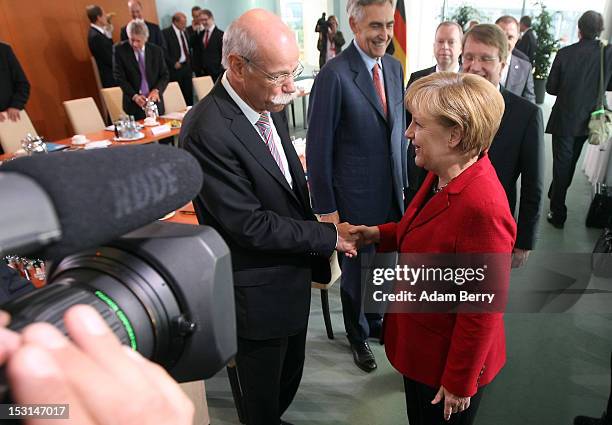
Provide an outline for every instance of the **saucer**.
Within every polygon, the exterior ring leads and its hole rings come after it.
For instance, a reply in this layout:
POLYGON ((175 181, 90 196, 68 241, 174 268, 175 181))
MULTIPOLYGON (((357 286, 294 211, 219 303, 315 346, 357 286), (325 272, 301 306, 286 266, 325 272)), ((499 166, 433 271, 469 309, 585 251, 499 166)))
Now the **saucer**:
POLYGON ((143 125, 146 127, 152 127, 160 125, 160 122, 157 121, 153 123, 146 123, 146 121, 143 125))
POLYGON ((86 139, 83 140, 78 142, 77 141, 71 140, 71 144, 74 145, 84 145, 90 142, 90 140, 86 138, 86 139))

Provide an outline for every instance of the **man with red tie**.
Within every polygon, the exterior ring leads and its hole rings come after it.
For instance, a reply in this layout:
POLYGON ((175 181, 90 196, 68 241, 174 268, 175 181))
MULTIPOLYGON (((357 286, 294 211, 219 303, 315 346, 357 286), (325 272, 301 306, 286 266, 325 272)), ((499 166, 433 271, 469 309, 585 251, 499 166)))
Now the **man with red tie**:
POLYGON ((193 68, 196 76, 211 76, 214 82, 222 74, 223 68, 221 63, 223 40, 224 32, 215 25, 214 17, 211 11, 207 9, 202 9, 199 13, 200 31, 194 34, 191 41, 193 50, 193 68))
POLYGON ((193 104, 193 94, 192 73, 190 49, 188 41, 188 37, 185 30, 186 28, 187 19, 185 14, 178 12, 173 15, 171 26, 163 30, 163 36, 167 43, 166 58, 166 63, 169 71, 170 81, 177 81, 188 106, 193 104))
MULTIPOLYGON (((348 0, 347 11, 354 41, 336 57, 327 62, 316 77, 310 97, 306 157, 313 210, 320 215, 323 222, 338 223, 342 221, 373 225, 400 219, 404 210, 403 191, 406 181, 406 165, 405 112, 402 100, 404 78, 401 64, 385 52, 393 37, 394 7, 392 0, 348 0)), ((362 248, 359 258, 342 259, 341 297, 345 327, 354 361, 358 367, 367 372, 375 370, 377 365, 367 339, 380 337, 382 322, 381 312, 364 311, 362 288, 366 280, 372 278, 361 272, 368 266, 363 258, 375 261, 373 247, 362 248)))

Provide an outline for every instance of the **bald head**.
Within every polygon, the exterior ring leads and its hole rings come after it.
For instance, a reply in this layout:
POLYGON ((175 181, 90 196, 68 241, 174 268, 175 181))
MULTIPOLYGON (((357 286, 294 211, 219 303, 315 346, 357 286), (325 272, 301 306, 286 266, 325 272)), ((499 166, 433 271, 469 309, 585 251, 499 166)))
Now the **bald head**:
POLYGON ((187 19, 186 15, 180 12, 176 12, 172 17, 172 22, 176 28, 178 28, 182 32, 185 28, 187 23, 187 19))
POLYGON ((128 2, 128 6, 132 19, 143 19, 142 12, 142 5, 140 1, 138 0, 131 0, 129 1, 128 2))
POLYGON ((279 111, 295 98, 294 78, 304 69, 299 62, 299 50, 294 33, 283 23, 279 17, 263 9, 254 9, 248 11, 230 24, 223 37, 223 53, 222 64, 227 70, 227 77, 229 82, 239 96, 256 111, 279 111))
POLYGON ((299 50, 294 33, 277 15, 263 9, 251 9, 232 22, 225 33, 223 44, 223 57, 224 67, 228 68, 227 59, 232 53, 259 62, 266 62, 281 57, 299 57, 299 50))

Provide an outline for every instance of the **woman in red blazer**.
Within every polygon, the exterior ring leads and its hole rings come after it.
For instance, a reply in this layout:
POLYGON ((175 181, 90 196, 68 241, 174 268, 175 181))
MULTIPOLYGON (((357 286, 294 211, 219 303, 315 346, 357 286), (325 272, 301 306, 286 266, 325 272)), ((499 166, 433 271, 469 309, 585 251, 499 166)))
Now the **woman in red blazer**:
MULTIPOLYGON (((406 96, 406 105, 413 117, 406 133, 415 146, 417 164, 430 172, 400 222, 371 227, 361 226, 353 228, 354 233, 360 232, 364 243, 377 243, 379 251, 399 251, 403 253, 508 253, 508 273, 503 273, 502 286, 507 288, 512 250, 515 241, 516 225, 510 213, 507 198, 486 153, 498 128, 504 109, 504 101, 499 91, 484 78, 474 75, 440 72, 418 80, 410 88, 406 96)), ((391 363, 404 377, 408 415, 410 425, 469 424, 473 422, 483 387, 493 380, 505 362, 505 340, 502 313, 389 313, 385 316, 384 335, 386 353, 391 363)))

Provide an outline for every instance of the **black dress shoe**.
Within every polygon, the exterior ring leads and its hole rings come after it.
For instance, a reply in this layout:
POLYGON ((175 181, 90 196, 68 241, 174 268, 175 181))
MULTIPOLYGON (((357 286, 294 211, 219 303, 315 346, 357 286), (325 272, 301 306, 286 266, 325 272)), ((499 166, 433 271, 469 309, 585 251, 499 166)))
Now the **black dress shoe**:
POLYGON ((612 418, 607 417, 605 411, 601 418, 597 418, 582 416, 578 416, 574 418, 573 425, 608 425, 612 424, 612 418))
POLYGON ((376 369, 377 367, 376 361, 367 341, 356 343, 351 343, 351 348, 355 364, 361 369, 368 373, 376 369))
POLYGON ((548 212, 547 217, 547 221, 554 227, 558 229, 563 229, 564 227, 564 221, 561 221, 555 218, 554 214, 552 212, 548 212))

